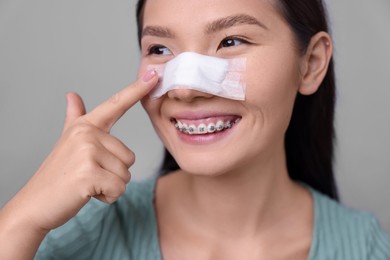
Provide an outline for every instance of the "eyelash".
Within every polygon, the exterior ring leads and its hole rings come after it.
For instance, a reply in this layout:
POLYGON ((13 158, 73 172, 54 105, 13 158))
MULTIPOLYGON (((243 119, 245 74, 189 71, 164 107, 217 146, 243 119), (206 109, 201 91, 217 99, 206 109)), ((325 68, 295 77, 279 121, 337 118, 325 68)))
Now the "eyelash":
MULTIPOLYGON (((245 37, 232 36, 228 36, 221 41, 217 48, 217 50, 224 48, 234 47, 243 44, 250 44, 250 42, 246 39, 243 38, 245 37), (232 42, 240 41, 240 44, 236 45, 232 45, 226 46, 223 45, 229 41, 232 42)), ((171 54, 171 51, 166 47, 162 45, 157 44, 155 45, 151 45, 147 50, 147 55, 155 55, 160 56, 167 55, 171 54), (164 51, 161 51, 161 49, 165 49, 169 51, 169 54, 164 54, 164 51)))
POLYGON ((219 45, 217 49, 226 48, 238 46, 236 45, 224 46, 224 43, 227 43, 228 41, 233 42, 237 41, 242 42, 238 45, 244 44, 249 44, 250 42, 246 39, 243 38, 245 37, 233 36, 229 36, 225 38, 224 38, 219 45))
MULTIPOLYGON (((161 51, 161 49, 165 49, 169 50, 168 48, 162 45, 157 44, 155 45, 151 45, 147 50, 147 55, 164 55, 161 51), (157 53, 158 50, 160 53, 157 53)), ((165 55, 167 55, 166 53, 165 55)))

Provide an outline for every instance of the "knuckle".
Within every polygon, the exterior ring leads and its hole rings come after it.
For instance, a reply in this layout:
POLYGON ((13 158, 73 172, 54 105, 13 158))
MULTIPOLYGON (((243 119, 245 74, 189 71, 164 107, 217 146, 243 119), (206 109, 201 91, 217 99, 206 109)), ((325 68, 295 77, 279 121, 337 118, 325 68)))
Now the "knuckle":
POLYGON ((112 128, 115 122, 107 121, 106 121, 99 122, 100 126, 98 126, 106 132, 109 133, 111 128, 112 128))
POLYGON ((111 192, 106 193, 102 192, 101 194, 104 194, 105 197, 109 199, 109 203, 112 203, 119 199, 125 192, 126 188, 126 186, 122 181, 122 185, 116 184, 114 188, 111 192))
POLYGON ((128 168, 134 164, 135 162, 136 157, 134 153, 130 150, 129 149, 128 153, 125 158, 125 162, 127 167, 128 168))
POLYGON ((111 196, 119 198, 118 197, 125 193, 126 189, 126 183, 121 180, 117 179, 114 184, 111 196))
POLYGON ((122 176, 124 177, 122 177, 125 182, 125 183, 129 183, 131 179, 131 173, 126 169, 125 171, 124 169, 122 176))
POLYGON ((132 177, 132 175, 130 171, 129 170, 127 175, 128 177, 127 183, 129 183, 131 181, 132 177))
POLYGON ((121 162, 120 172, 121 176, 123 176, 127 178, 127 176, 129 172, 127 166, 128 165, 126 165, 122 163, 121 162))
POLYGON ((116 193, 117 197, 119 197, 125 193, 126 189, 126 183, 122 182, 119 183, 121 184, 118 184, 116 191, 117 195, 116 193))
POLYGON ((71 163, 77 166, 80 171, 85 172, 89 172, 98 170, 100 167, 99 159, 100 155, 102 152, 98 145, 93 143, 88 142, 84 142, 83 143, 75 144, 78 146, 74 147, 70 152, 73 153, 70 155, 72 159, 71 163))
POLYGON ((123 180, 118 177, 111 176, 113 177, 106 179, 106 183, 100 185, 99 193, 97 194, 103 194, 104 196, 112 198, 116 200, 117 199, 125 193, 126 189, 126 184, 123 180))
POLYGON ((85 187, 89 187, 89 186, 93 185, 95 179, 95 174, 99 171, 98 166, 94 163, 90 161, 85 163, 80 166, 80 170, 77 175, 77 183, 78 183, 85 187))
POLYGON ((85 142, 79 145, 79 153, 85 158, 90 159, 93 161, 100 152, 100 148, 95 144, 90 142, 85 142))
POLYGON ((82 172, 82 176, 87 177, 89 177, 89 175, 94 174, 98 171, 100 167, 98 165, 94 160, 92 160, 86 159, 88 160, 83 160, 82 166, 80 166, 81 172, 82 172))
POLYGON ((71 138, 85 138, 86 136, 90 136, 94 134, 96 128, 89 124, 84 122, 81 122, 74 125, 69 129, 69 133, 68 133, 71 138))

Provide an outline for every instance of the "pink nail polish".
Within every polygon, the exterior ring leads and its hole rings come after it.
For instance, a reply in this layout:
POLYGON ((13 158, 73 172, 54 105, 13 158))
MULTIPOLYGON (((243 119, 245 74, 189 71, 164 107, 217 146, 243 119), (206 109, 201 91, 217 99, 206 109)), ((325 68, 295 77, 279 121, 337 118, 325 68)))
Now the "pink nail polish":
POLYGON ((145 73, 143 77, 143 81, 146 82, 150 81, 157 73, 156 73, 155 69, 151 69, 149 70, 145 73))

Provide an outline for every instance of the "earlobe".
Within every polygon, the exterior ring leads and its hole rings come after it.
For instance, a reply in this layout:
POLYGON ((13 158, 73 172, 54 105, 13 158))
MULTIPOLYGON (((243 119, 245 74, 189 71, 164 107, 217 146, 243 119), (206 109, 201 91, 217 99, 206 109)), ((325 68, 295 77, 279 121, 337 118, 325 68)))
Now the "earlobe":
POLYGON ((299 93, 306 95, 310 95, 316 92, 320 86, 327 72, 328 68, 332 55, 333 47, 331 38, 329 34, 325 32, 320 32, 312 37, 303 60, 304 64, 302 74, 302 80, 301 84, 299 88, 299 93))

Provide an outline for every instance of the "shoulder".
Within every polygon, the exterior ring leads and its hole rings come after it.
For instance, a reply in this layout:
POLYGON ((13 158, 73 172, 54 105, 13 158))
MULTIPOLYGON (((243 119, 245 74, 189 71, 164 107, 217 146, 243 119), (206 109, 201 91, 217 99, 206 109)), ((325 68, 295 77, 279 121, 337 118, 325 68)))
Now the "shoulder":
POLYGON ((385 233, 374 216, 368 213, 349 208, 312 189, 315 206, 315 222, 313 242, 311 255, 313 259, 341 259, 345 260, 350 259, 376 259, 381 260, 390 259, 390 239, 389 235, 385 233))

